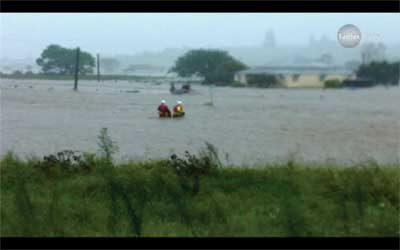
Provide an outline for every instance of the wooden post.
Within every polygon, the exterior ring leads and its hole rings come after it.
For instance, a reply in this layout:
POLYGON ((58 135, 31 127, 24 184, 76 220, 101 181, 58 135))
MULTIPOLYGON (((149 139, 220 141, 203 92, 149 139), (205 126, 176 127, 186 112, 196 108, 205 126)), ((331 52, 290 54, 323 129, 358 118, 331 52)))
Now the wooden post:
POLYGON ((100 82, 100 56, 101 55, 97 54, 97 81, 100 82))
POLYGON ((213 85, 210 85, 209 89, 210 93, 210 104, 213 105, 214 104, 213 101, 213 85))
POLYGON ((78 87, 78 83, 79 67, 79 61, 80 53, 80 49, 78 46, 77 51, 76 58, 75 73, 75 77, 74 90, 76 91, 78 87))

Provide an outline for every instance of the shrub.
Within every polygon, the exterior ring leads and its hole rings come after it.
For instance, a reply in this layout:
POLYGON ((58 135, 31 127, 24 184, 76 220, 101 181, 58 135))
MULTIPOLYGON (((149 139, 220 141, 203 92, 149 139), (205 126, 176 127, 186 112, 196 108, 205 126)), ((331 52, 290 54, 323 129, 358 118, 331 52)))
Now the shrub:
POLYGON ((343 83, 340 80, 334 79, 330 80, 326 80, 324 83, 324 87, 327 88, 338 88, 343 87, 343 83))
POLYGON ((217 168, 221 163, 218 157, 218 153, 216 148, 210 143, 206 142, 206 148, 200 151, 198 156, 190 154, 188 151, 185 151, 185 158, 180 158, 175 154, 171 156, 171 159, 168 165, 169 166, 174 169, 176 174, 181 177, 182 185, 183 189, 187 190, 188 186, 186 181, 189 177, 193 179, 192 193, 195 195, 200 191, 200 176, 205 176, 214 173, 217 168))
POLYGON ((234 81, 231 85, 233 87, 245 87, 246 85, 238 81, 234 81))
POLYGON ((278 78, 274 75, 254 74, 250 74, 248 75, 247 76, 247 81, 248 85, 252 86, 261 87, 270 87, 279 86, 280 84, 280 82, 278 78))
POLYGON ((69 173, 75 173, 82 170, 87 171, 92 171, 95 166, 94 161, 94 156, 91 154, 85 153, 87 154, 80 153, 79 151, 65 150, 55 154, 55 155, 51 154, 43 157, 43 161, 38 161, 34 166, 39 168, 43 171, 49 176, 53 176, 60 172, 69 173))

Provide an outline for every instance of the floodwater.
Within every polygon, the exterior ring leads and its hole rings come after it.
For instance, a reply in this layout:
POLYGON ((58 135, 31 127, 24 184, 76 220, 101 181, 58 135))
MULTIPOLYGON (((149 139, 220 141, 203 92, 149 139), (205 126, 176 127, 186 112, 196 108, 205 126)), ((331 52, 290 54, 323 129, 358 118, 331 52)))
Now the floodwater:
POLYGON ((400 130, 400 89, 396 87, 387 88, 325 90, 319 89, 260 89, 217 87, 213 89, 214 106, 205 105, 210 99, 210 88, 203 86, 193 86, 195 93, 190 95, 176 96, 170 94, 168 83, 159 84, 121 81, 113 82, 80 81, 78 92, 72 91, 73 81, 46 81, 1 79, 1 156, 9 150, 23 156, 41 156, 67 149, 97 152, 97 137, 101 128, 107 127, 110 135, 119 147, 119 152, 116 156, 116 160, 143 159, 167 157, 173 153, 183 154, 185 150, 196 152, 204 146, 205 141, 212 143, 219 149, 220 158, 227 164, 241 164, 250 165, 259 163, 284 160, 291 156, 303 161, 349 163, 367 160, 372 158, 381 163, 398 163, 400 152, 399 146, 400 130), (186 116, 181 119, 158 119, 156 109, 161 99, 166 100, 170 107, 178 100, 183 100, 186 116), (138 93, 127 93, 133 90, 138 90, 138 93))

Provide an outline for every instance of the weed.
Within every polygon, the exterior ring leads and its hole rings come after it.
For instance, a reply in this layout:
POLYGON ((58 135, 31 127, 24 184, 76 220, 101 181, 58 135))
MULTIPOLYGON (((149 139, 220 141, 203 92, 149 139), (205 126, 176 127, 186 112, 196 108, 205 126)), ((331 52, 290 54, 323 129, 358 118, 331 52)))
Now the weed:
POLYGON ((117 145, 114 141, 113 142, 110 136, 109 136, 107 128, 103 128, 100 130, 100 134, 98 137, 99 141, 98 144, 102 156, 109 161, 112 161, 112 155, 117 152, 118 152, 119 149, 117 145))
POLYGON ((181 185, 184 190, 189 190, 187 179, 192 179, 192 186, 191 190, 193 195, 199 194, 200 188, 200 176, 206 176, 215 173, 216 168, 221 165, 216 148, 211 144, 206 142, 206 148, 200 151, 198 156, 191 154, 187 151, 185 151, 185 158, 179 158, 176 154, 172 155, 170 159, 169 166, 174 169, 177 175, 180 176, 181 185))
POLYGON ((34 206, 32 202, 31 197, 27 188, 26 179, 21 176, 16 183, 15 194, 14 199, 15 197, 15 205, 17 209, 19 217, 19 221, 22 226, 20 228, 20 235, 25 236, 31 236, 35 235, 35 217, 34 206))

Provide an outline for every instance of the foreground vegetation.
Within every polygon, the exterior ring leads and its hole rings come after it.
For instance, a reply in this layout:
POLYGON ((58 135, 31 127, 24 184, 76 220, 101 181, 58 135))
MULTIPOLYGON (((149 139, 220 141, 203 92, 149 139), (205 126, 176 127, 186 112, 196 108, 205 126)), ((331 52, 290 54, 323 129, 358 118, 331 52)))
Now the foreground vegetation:
POLYGON ((12 155, 7 155, 1 162, 1 236, 399 236, 399 167, 369 165, 344 168, 331 166, 311 167, 288 163, 280 166, 269 165, 259 169, 233 168, 221 168, 199 177, 197 187, 195 179, 184 174, 180 175, 171 165, 171 160, 126 163, 114 166, 105 159, 87 157, 81 164, 68 164, 64 162, 31 160, 23 161, 12 155))
POLYGON ((112 156, 118 149, 115 144, 107 135, 107 130, 103 129, 99 137, 100 155, 67 151, 37 159, 32 158, 24 160, 10 153, 0 161, 1 209, 1 236, 335 236, 399 236, 399 201, 400 169, 399 165, 381 166, 373 162, 346 167, 325 164, 320 166, 299 164, 292 160, 279 164, 267 164, 258 168, 232 167, 221 167, 216 149, 210 144, 196 155, 186 152, 184 157, 172 155, 170 159, 142 161, 114 164, 112 156))

